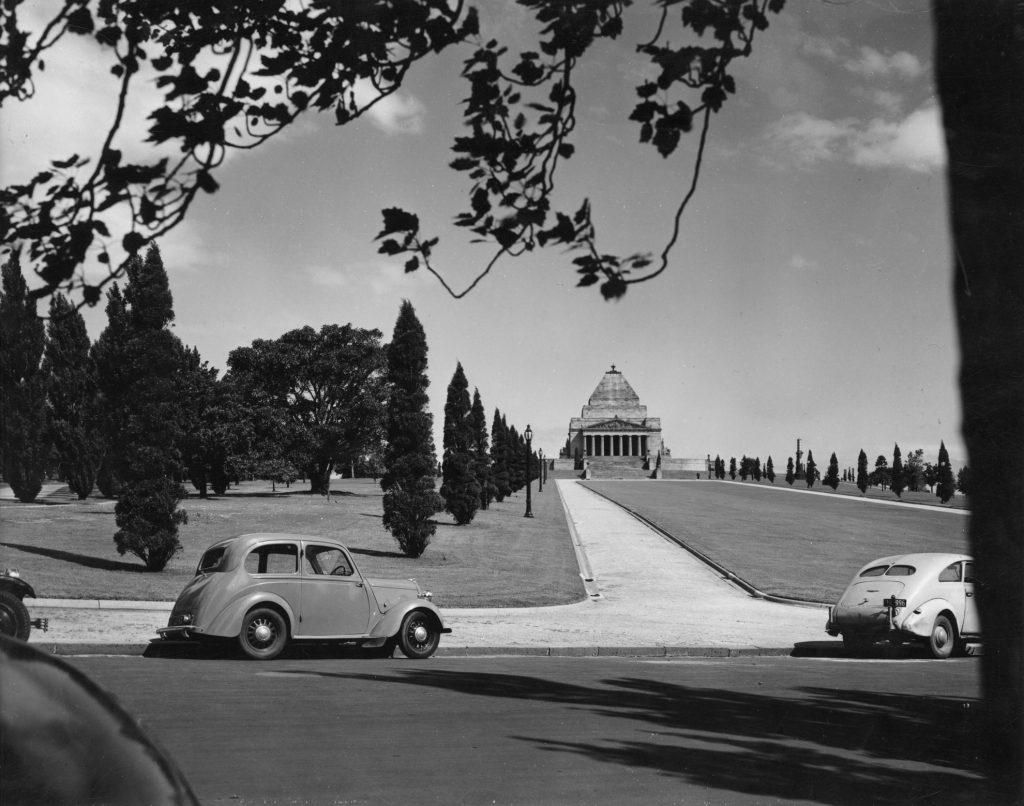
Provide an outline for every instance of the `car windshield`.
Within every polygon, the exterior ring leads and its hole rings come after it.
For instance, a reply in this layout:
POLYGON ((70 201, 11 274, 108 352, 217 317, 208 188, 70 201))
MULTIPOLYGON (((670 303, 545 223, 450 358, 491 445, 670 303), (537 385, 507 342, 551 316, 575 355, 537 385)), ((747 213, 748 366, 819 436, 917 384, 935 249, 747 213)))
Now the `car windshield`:
POLYGON ((223 546, 210 549, 205 553, 201 559, 197 569, 197 575, 214 572, 222 571, 223 561, 227 548, 223 546))

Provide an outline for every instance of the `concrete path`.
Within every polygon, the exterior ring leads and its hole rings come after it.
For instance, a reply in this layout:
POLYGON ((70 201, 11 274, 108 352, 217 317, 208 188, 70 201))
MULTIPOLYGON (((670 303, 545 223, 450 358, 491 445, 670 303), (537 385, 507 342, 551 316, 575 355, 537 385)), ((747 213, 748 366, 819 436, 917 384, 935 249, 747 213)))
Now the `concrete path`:
MULTIPOLYGON (((482 608, 444 609, 443 614, 453 633, 443 638, 439 654, 523 653, 528 654, 670 654, 788 653, 798 643, 824 640, 825 608, 788 605, 753 598, 685 551, 635 519, 619 507, 572 480, 556 480, 589 594, 588 600, 572 605, 532 608, 482 608)), ((166 623, 171 603, 79 602, 56 600, 27 600, 33 617, 49 617, 50 632, 34 631, 29 641, 62 653, 140 651, 166 623)))

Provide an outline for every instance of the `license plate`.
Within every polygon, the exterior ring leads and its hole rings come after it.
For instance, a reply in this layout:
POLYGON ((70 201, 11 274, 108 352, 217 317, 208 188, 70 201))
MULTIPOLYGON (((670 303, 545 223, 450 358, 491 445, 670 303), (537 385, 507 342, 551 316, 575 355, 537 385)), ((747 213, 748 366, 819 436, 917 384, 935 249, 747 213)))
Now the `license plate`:
POLYGON ((890 608, 904 608, 908 605, 906 599, 902 599, 891 597, 891 598, 883 600, 883 605, 890 608))

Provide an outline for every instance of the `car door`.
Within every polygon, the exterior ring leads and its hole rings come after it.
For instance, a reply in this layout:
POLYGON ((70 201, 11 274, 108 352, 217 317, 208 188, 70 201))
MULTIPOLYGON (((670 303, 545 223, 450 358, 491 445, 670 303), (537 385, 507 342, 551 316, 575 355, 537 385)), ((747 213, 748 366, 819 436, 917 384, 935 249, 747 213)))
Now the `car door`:
POLYGON ((966 560, 963 565, 963 579, 965 603, 961 629, 961 634, 974 635, 979 635, 981 630, 976 597, 975 596, 975 579, 974 564, 972 560, 966 560))
POLYGON ((974 580, 973 561, 955 561, 942 570, 938 578, 940 596, 952 605, 957 621, 958 629, 961 634, 976 634, 979 630, 977 608, 974 592, 974 580))
POLYGON ((338 546, 311 542, 303 545, 299 624, 296 636, 307 638, 332 638, 361 636, 367 632, 370 612, 369 590, 348 554, 338 546))

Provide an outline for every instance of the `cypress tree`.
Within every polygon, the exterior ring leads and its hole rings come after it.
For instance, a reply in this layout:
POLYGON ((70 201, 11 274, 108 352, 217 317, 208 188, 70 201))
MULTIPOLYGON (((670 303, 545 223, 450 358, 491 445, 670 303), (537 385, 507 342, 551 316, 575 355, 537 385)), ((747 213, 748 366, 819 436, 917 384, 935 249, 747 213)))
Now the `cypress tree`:
POLYGON ((827 472, 823 482, 825 485, 829 486, 834 490, 836 490, 839 484, 839 473, 838 462, 836 454, 833 452, 831 455, 827 472))
POLYGON ((102 455, 97 478, 97 486, 103 497, 116 498, 122 486, 123 450, 121 439, 126 427, 127 413, 125 400, 128 388, 129 378, 127 371, 128 314, 120 286, 115 282, 107 292, 106 314, 107 325, 91 348, 90 355, 96 368, 99 395, 98 402, 102 455))
POLYGON ((893 462, 891 470, 891 475, 890 488, 899 498, 905 486, 904 470, 900 450, 898 444, 895 444, 894 451, 893 462))
POLYGON ((498 409, 495 409, 491 430, 491 477, 494 488, 494 499, 500 503, 511 493, 509 474, 506 458, 506 441, 507 437, 503 418, 498 409))
POLYGON ((479 507, 481 491, 476 475, 475 444, 468 384, 461 362, 457 366, 447 391, 443 437, 442 482, 440 493, 445 503, 445 510, 453 515, 457 525, 466 525, 472 521, 479 507))
POLYGON ((46 376, 50 436, 57 453, 60 475, 79 500, 83 500, 93 491, 103 452, 98 405, 98 388, 95 364, 90 356, 90 342, 82 315, 58 292, 51 299, 43 368, 46 376))
POLYGON ((34 300, 29 297, 18 254, 14 252, 2 268, 2 289, 0 293, 0 392, 2 412, 2 464, 3 476, 20 502, 26 503, 34 501, 41 490, 51 449, 47 425, 46 398, 46 378, 42 370, 45 330, 42 320, 36 315, 34 300))
POLYGON ((436 459, 433 438, 433 419, 428 407, 427 344, 424 331, 410 302, 404 299, 395 325, 391 342, 387 347, 388 398, 386 428, 385 468, 382 478, 384 525, 397 540, 403 553, 414 558, 421 556, 437 528, 432 516, 444 506, 435 489, 436 459))
POLYGON ((866 490, 869 485, 868 458, 865 452, 862 448, 858 457, 856 483, 858 488, 862 494, 866 494, 866 490))
POLYGON ((729 470, 729 475, 731 480, 735 480, 737 473, 737 465, 735 457, 731 457, 730 461, 729 470))
POLYGON ((806 481, 808 489, 812 487, 816 479, 816 464, 813 459, 813 453, 809 449, 806 467, 806 481))
POLYGON ((948 452, 944 445, 944 441, 940 441, 940 446, 938 456, 938 474, 936 494, 942 503, 946 503, 953 497, 955 490, 955 483, 950 464, 948 452))
POLYGON ((792 486, 795 480, 795 476, 793 456, 788 458, 786 477, 785 475, 786 482, 792 486))
POLYGON ((491 476, 491 460, 486 416, 478 388, 474 390, 473 402, 470 417, 474 438, 474 456, 476 467, 477 480, 480 487, 480 509, 487 510, 494 497, 494 486, 491 476))
POLYGON ((158 247, 152 244, 143 260, 137 258, 128 264, 124 300, 127 319, 127 337, 124 344, 123 389, 124 414, 123 429, 118 436, 120 466, 116 469, 123 482, 115 509, 115 519, 119 529, 113 537, 119 554, 131 553, 143 560, 149 571, 160 571, 181 548, 178 533, 179 525, 187 522, 187 514, 177 507, 186 494, 179 481, 184 471, 180 450, 183 425, 178 393, 183 384, 183 345, 169 328, 174 319, 173 302, 166 273, 158 247))
POLYGON ((770 483, 774 484, 775 474, 773 460, 770 454, 767 459, 765 473, 765 477, 768 479, 770 483))

